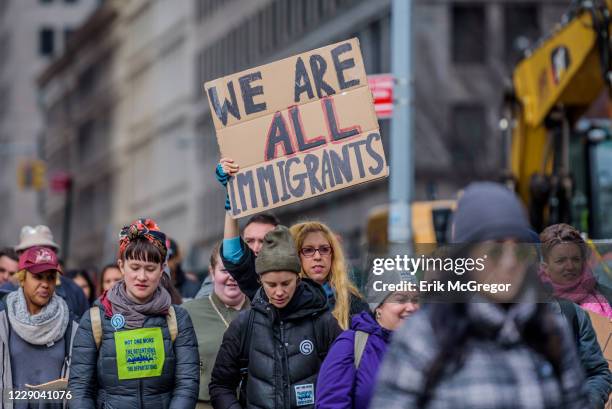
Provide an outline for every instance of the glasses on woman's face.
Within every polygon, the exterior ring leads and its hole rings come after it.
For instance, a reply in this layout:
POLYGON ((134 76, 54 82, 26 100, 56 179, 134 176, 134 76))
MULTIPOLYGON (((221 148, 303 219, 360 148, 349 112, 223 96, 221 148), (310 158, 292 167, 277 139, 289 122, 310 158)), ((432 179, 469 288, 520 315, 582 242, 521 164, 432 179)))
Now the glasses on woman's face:
POLYGON ((325 246, 321 246, 317 248, 311 247, 303 247, 300 251, 300 252, 303 256, 308 258, 313 257, 316 252, 318 252, 322 256, 327 256, 331 254, 332 250, 331 246, 327 245, 325 246))

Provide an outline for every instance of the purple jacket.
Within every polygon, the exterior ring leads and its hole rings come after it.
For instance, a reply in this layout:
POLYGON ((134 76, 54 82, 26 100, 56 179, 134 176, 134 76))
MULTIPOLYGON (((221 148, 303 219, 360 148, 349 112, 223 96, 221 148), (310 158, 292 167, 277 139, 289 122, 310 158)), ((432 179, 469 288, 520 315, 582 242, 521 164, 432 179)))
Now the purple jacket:
POLYGON ((386 351, 392 332, 380 326, 369 312, 362 312, 352 317, 351 329, 345 331, 336 339, 322 365, 319 373, 316 390, 316 409, 367 409, 372 398, 377 372, 386 351), (354 361, 354 343, 356 329, 370 334, 363 352, 359 369, 355 370, 354 361))

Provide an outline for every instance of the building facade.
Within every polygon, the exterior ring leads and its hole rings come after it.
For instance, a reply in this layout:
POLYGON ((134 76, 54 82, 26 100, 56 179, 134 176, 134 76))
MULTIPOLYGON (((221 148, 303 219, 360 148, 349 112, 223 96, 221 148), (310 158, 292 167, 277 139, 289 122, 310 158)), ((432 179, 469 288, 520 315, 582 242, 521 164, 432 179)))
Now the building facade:
POLYGON ((3 216, 0 232, 0 245, 14 245, 19 238, 20 227, 27 224, 34 225, 44 221, 42 210, 44 197, 33 189, 21 189, 18 182, 18 171, 26 162, 41 158, 40 139, 43 123, 40 111, 36 83, 36 78, 50 61, 62 53, 71 34, 76 29, 98 4, 99 0, 0 0, 0 210, 3 216))
MULTIPOLYGON (((498 178, 504 161, 498 124, 503 93, 509 83, 512 67, 535 40, 552 29, 568 6, 567 0, 534 1, 514 0, 414 0, 414 43, 415 129, 414 133, 415 181, 415 200, 453 198, 457 190, 474 180, 498 178)), ((197 0, 195 16, 197 23, 195 40, 197 51, 194 89, 196 128, 199 144, 197 151, 203 183, 198 186, 201 208, 197 220, 199 235, 192 253, 204 255, 221 233, 222 192, 211 173, 219 155, 207 101, 202 89, 205 81, 348 38, 357 37, 360 41, 367 74, 387 73, 391 71, 391 0, 339 0, 275 0, 241 1, 197 0)), ((327 223, 342 236, 350 259, 359 260, 363 249, 362 239, 368 214, 375 206, 388 203, 388 182, 383 180, 281 208, 274 211, 286 225, 302 219, 318 219, 327 223)), ((380 124, 385 150, 389 153, 390 120, 381 120, 380 124)))
MULTIPOLYGON (((177 240, 188 257, 186 266, 197 269, 205 267, 211 247, 222 237, 225 193, 213 177, 219 151, 203 86, 206 81, 351 37, 359 38, 367 74, 391 72, 391 0, 134 0, 107 2, 115 14, 104 41, 95 41, 72 57, 75 61, 87 59, 77 54, 113 55, 107 74, 90 74, 97 78, 108 77, 107 103, 84 97, 81 105, 92 105, 91 118, 82 123, 73 119, 70 126, 79 143, 66 149, 79 157, 90 149, 92 159, 83 159, 86 169, 76 168, 74 200, 78 208, 74 215, 73 262, 108 262, 115 256, 117 231, 134 217, 155 217, 164 231, 177 240), (96 226, 89 234, 75 232, 88 220, 96 226)), ((415 0, 414 17, 416 199, 450 198, 470 180, 496 178, 503 162, 500 137, 497 127, 502 97, 513 65, 527 47, 559 21, 567 5, 567 0, 469 0, 415 0)), ((362 239, 368 213, 376 206, 389 202, 386 179, 280 208, 275 211, 285 225, 304 219, 320 219, 341 234, 350 259, 358 260, 362 249, 362 239)), ((45 213, 54 226, 59 225, 63 205, 52 206, 50 200, 45 213)), ((379 121, 386 151, 393 149, 389 144, 390 120, 379 121)), ((68 163, 66 151, 54 160, 57 164, 68 163)), ((56 72, 48 81, 63 86, 56 72)), ((72 75, 83 76, 87 72, 77 68, 72 75)), ((50 118, 49 133, 57 120, 50 118)))

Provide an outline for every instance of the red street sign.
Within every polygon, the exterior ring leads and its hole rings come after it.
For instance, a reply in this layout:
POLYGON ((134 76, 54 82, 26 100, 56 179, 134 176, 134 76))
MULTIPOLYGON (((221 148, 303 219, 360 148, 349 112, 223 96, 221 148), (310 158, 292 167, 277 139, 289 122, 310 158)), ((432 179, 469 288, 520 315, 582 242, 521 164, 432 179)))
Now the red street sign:
POLYGON ((378 75, 372 75, 368 76, 368 82, 373 98, 375 107, 375 111, 379 119, 389 118, 392 116, 393 108, 393 92, 394 80, 392 74, 382 74, 378 75))
POLYGON ((56 172, 51 179, 51 190, 56 193, 66 192, 69 188, 72 182, 70 174, 63 172, 56 172))

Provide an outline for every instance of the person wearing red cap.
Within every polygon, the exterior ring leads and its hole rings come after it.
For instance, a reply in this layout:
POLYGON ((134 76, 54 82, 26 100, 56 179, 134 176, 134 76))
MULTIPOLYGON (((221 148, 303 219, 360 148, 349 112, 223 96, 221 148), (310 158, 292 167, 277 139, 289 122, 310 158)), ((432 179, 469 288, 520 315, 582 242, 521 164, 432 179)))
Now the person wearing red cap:
MULTIPOLYGON (((0 304, 0 354, 3 358, 0 373, 4 374, 0 379, 0 389, 13 388, 17 390, 25 390, 27 385, 36 385, 59 380, 61 385, 68 376, 71 354, 72 341, 78 326, 65 301, 55 293, 56 284, 62 271, 54 251, 46 247, 34 246, 24 251, 19 258, 17 277, 19 289, 7 295, 4 303, 0 304)), ((55 407, 51 404, 39 407, 55 407)), ((19 408, 19 402, 14 407, 19 408)))

